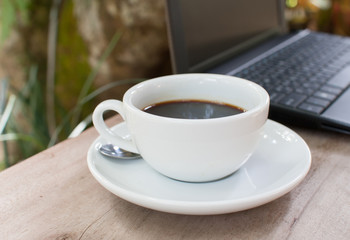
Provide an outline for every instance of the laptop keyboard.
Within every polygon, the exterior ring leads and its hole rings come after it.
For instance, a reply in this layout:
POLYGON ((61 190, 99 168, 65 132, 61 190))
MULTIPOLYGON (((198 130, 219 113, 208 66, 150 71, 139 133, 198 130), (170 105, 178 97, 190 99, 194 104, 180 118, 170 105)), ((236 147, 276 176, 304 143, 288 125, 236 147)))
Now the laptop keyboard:
POLYGON ((350 82, 350 41, 344 41, 344 38, 338 36, 311 32, 309 35, 255 63, 233 75, 253 81, 263 86, 266 89, 270 96, 271 103, 317 114, 322 112, 340 95, 350 82), (343 78, 342 75, 347 75, 347 78, 343 78))

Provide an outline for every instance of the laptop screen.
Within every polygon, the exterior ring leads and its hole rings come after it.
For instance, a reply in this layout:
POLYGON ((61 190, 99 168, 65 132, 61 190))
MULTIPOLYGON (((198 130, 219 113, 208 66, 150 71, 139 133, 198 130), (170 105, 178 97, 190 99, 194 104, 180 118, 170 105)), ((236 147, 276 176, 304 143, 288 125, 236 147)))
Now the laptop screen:
POLYGON ((277 0, 202 0, 167 0, 170 39, 172 40, 172 54, 175 72, 194 72, 201 71, 241 52, 283 31, 283 21, 281 13, 281 1, 277 0))

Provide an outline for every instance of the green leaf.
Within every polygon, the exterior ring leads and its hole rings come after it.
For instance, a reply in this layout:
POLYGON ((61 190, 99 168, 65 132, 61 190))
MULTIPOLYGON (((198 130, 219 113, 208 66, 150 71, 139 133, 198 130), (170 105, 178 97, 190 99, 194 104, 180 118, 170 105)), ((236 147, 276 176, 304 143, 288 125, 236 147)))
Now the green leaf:
POLYGON ((2 44, 5 39, 9 36, 12 28, 14 24, 16 18, 15 15, 15 7, 12 1, 10 0, 2 0, 0 16, 1 30, 0 43, 2 44))
POLYGON ((1 1, 0 10, 0 25, 1 23, 0 29, 1 27, 0 36, 0 44, 2 44, 6 38, 10 35, 12 29, 17 21, 21 21, 23 23, 27 23, 28 21, 28 16, 29 10, 30 0, 3 0, 1 1))
POLYGON ((87 95, 91 87, 93 82, 97 75, 100 69, 102 64, 112 52, 119 40, 121 36, 121 33, 117 32, 118 33, 115 33, 107 47, 102 56, 99 60, 97 65, 89 75, 82 88, 79 95, 77 102, 79 107, 76 110, 72 118, 72 123, 74 126, 78 124, 78 122, 80 115, 81 111, 81 107, 82 105, 78 103, 87 95))
POLYGON ((1 115, 0 124, 0 134, 2 134, 3 133, 7 123, 11 115, 15 104, 16 98, 16 96, 15 95, 11 95, 5 109, 3 114, 1 115))
POLYGON ((32 136, 27 134, 15 133, 7 133, 5 134, 1 134, 0 137, 0 141, 17 141, 19 140, 27 142, 32 144, 40 149, 44 149, 45 148, 37 139, 32 136))

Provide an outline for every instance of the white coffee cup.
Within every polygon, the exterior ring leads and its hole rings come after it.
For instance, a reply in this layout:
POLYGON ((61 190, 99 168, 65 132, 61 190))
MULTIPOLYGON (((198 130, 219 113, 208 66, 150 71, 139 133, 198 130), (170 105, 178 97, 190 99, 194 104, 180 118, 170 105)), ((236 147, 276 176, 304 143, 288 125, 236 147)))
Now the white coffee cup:
POLYGON ((269 107, 269 95, 261 86, 246 80, 230 76, 214 74, 181 74, 161 77, 142 82, 132 87, 124 94, 123 101, 115 100, 107 100, 99 104, 93 112, 93 123, 100 135, 108 141, 126 150, 140 154, 149 165, 162 174, 181 181, 198 182, 210 181, 223 178, 233 173, 245 163, 253 153, 260 138, 263 127, 267 119, 269 107), (145 107, 153 104, 173 100, 202 100, 214 102, 220 102, 237 106, 246 110, 245 112, 230 116, 210 119, 182 119, 158 116, 142 111, 145 107), (109 109, 118 112, 125 121, 132 139, 123 139, 106 126, 103 117, 103 113, 109 109))

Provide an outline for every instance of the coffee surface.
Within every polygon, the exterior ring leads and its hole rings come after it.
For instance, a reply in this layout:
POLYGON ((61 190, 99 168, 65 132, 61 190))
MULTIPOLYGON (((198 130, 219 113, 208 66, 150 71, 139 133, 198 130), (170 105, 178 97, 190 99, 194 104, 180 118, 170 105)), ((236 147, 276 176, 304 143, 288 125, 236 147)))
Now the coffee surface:
POLYGON ((238 114, 244 112, 245 110, 239 107, 229 104, 197 100, 176 100, 174 101, 170 101, 158 103, 145 107, 143 110, 148 113, 160 116, 173 118, 190 119, 204 119, 217 118, 229 116, 238 114))

